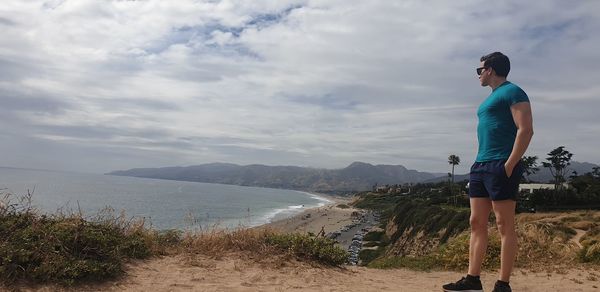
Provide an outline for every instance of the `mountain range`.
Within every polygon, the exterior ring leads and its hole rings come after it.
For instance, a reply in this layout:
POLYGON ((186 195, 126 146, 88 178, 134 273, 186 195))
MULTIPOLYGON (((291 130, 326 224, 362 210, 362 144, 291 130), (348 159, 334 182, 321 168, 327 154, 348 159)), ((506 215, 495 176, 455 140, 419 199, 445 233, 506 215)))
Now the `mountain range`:
MULTIPOLYGON (((198 165, 155 168, 136 168, 128 170, 114 171, 106 174, 112 175, 162 179, 250 186, 291 189, 327 193, 336 193, 341 194, 369 190, 375 185, 433 182, 447 181, 447 173, 431 173, 408 169, 401 165, 374 165, 362 162, 355 162, 344 168, 340 169, 323 169, 293 166, 271 166, 255 164, 246 166, 226 163, 214 163, 198 165)), ((547 182, 553 179, 548 169, 541 167, 537 173, 529 177, 530 180, 538 182, 547 182)), ((588 163, 572 162, 568 169, 574 170, 581 174, 591 171, 596 164, 588 163)), ((468 174, 455 175, 455 181, 460 181, 468 179, 468 174)))
POLYGON ((345 193, 372 189, 373 185, 397 184, 422 182, 446 175, 441 173, 420 172, 416 170, 410 170, 401 165, 376 165, 360 162, 354 162, 347 167, 340 169, 323 169, 293 166, 240 165, 224 163, 214 163, 182 167, 142 168, 110 172, 109 175, 127 176, 176 180, 264 187, 292 189, 328 193, 345 193))

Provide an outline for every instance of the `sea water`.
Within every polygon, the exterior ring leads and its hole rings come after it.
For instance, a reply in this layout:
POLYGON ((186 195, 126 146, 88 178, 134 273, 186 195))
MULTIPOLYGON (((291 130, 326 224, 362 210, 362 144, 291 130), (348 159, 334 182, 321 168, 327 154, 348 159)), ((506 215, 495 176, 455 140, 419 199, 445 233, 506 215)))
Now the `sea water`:
POLYGON ((193 229, 250 227, 264 224, 276 219, 286 218, 309 208, 322 206, 330 202, 327 198, 304 192, 289 190, 216 184, 91 174, 8 168, 0 168, 0 194, 10 194, 9 199, 13 203, 25 195, 31 193, 31 205, 43 213, 51 214, 58 212, 80 212, 87 218, 93 218, 103 210, 114 210, 115 216, 124 213, 127 218, 142 218, 155 229, 193 229))

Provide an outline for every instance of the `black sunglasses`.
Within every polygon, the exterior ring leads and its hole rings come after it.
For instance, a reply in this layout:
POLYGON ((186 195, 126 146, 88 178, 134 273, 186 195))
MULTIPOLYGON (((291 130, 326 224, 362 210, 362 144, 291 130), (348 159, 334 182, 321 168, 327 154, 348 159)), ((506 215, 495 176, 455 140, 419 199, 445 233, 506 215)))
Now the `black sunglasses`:
POLYGON ((481 74, 485 68, 486 69, 490 67, 478 67, 480 68, 476 68, 477 75, 481 75, 481 74))

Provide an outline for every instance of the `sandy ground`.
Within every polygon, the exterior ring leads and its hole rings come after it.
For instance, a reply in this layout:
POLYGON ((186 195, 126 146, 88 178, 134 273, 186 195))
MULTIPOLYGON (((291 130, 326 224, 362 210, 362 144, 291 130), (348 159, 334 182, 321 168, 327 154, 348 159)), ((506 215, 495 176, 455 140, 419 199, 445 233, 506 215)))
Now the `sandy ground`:
MULTIPOLYGON (((128 275, 122 280, 100 285, 74 287, 71 291, 231 291, 395 291, 442 291, 441 286, 450 280, 455 280, 461 277, 461 273, 451 272, 420 272, 401 269, 385 270, 378 270, 361 267, 334 268, 311 265, 293 260, 267 263, 244 259, 238 255, 232 255, 220 259, 198 258, 192 263, 183 256, 166 257, 137 262, 128 266, 128 275)), ((600 272, 581 270, 571 270, 563 274, 551 273, 516 271, 512 279, 513 291, 600 291, 600 272)), ((482 276, 485 291, 491 291, 495 280, 495 275, 489 273, 482 276)), ((39 287, 39 291, 57 291, 63 288, 52 286, 39 287)))
MULTIPOLYGON (((442 291, 441 285, 458 279, 464 274, 455 272, 421 272, 402 269, 382 270, 351 266, 336 268, 317 265, 297 261, 293 259, 272 258, 252 259, 246 254, 229 254, 217 259, 201 256, 191 258, 185 255, 169 256, 130 263, 127 267, 127 275, 119 280, 102 284, 79 286, 68 289, 55 286, 25 287, 12 287, 7 290, 38 291, 191 291, 374 291, 442 291)), ((600 271, 580 269, 570 269, 560 273, 535 272, 520 270, 514 272, 511 282, 514 291, 600 291, 600 271)), ((327 232, 339 229, 352 221, 350 214, 356 210, 336 208, 337 204, 348 203, 348 199, 336 199, 333 204, 307 211, 292 218, 274 222, 270 226, 287 232, 294 231, 317 233, 323 226, 327 232)), ((482 275, 485 291, 491 291, 496 278, 494 273, 489 272, 482 275)))
POLYGON ((308 209, 299 214, 289 218, 276 221, 266 225, 264 225, 284 232, 298 232, 302 233, 311 232, 318 235, 322 227, 326 234, 333 231, 336 231, 349 224, 352 223, 351 213, 359 210, 352 208, 345 208, 347 209, 338 208, 337 205, 350 203, 352 199, 337 197, 330 197, 326 197, 334 202, 322 207, 308 209))

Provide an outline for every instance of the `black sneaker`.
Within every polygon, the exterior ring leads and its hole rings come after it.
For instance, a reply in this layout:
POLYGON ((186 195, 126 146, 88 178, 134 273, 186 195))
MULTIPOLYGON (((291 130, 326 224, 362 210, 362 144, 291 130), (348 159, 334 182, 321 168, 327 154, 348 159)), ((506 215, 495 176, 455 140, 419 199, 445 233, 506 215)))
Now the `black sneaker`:
POLYGON ((497 281, 495 284, 493 292, 512 292, 512 290, 509 284, 505 282, 497 281))
POLYGON ((442 286, 445 292, 482 292, 483 290, 482 285, 480 280, 476 279, 469 279, 465 277, 463 277, 458 281, 454 283, 450 283, 442 286))

